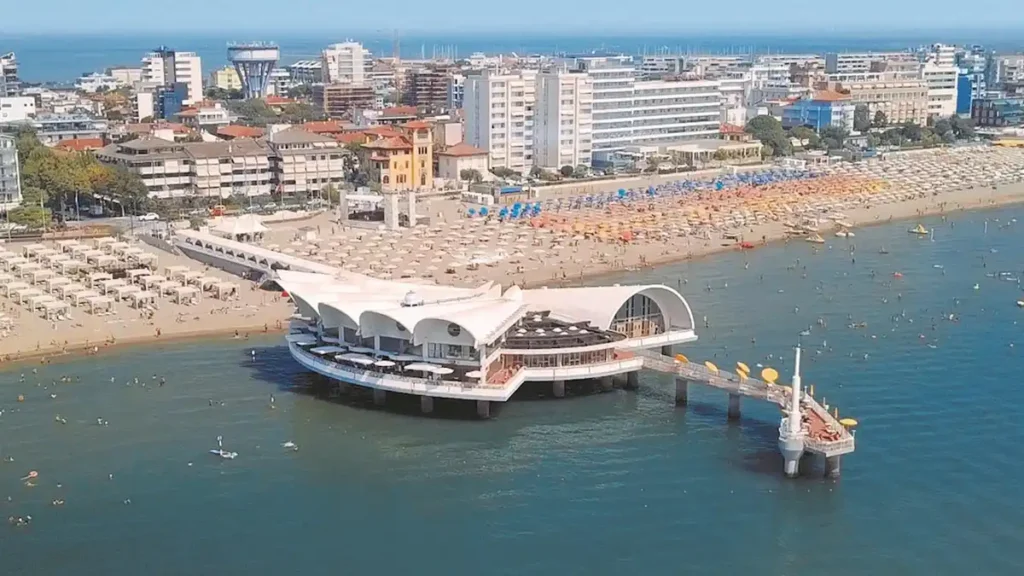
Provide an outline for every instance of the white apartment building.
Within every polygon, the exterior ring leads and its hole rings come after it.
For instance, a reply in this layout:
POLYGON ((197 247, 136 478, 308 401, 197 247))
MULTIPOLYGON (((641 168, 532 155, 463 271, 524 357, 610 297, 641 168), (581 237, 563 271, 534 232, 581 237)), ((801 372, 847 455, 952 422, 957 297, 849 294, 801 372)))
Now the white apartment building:
POLYGON ((293 85, 289 71, 284 68, 274 68, 271 72, 267 86, 267 95, 286 96, 288 91, 293 85))
POLYGON ((928 59, 940 66, 948 67, 949 66, 955 66, 956 62, 956 47, 952 45, 947 45, 936 43, 931 46, 928 59))
POLYGON ((7 135, 0 134, 0 211, 6 212, 19 206, 22 200, 20 184, 19 164, 15 137, 7 135))
POLYGON ((848 53, 827 53, 825 57, 825 71, 829 74, 840 74, 863 73, 871 71, 873 62, 884 61, 899 61, 916 60, 915 55, 907 52, 852 52, 848 53))
POLYGON ((679 74, 683 72, 683 60, 681 56, 675 55, 648 55, 643 57, 640 66, 640 72, 644 78, 656 78, 666 75, 679 74))
POLYGON ((629 57, 580 58, 576 60, 576 68, 584 70, 592 77, 594 86, 593 139, 593 150, 615 150, 630 146, 658 145, 676 143, 684 140, 717 137, 721 121, 722 94, 720 82, 715 80, 638 81, 629 57))
POLYGON ((718 79, 722 96, 721 109, 721 122, 741 126, 746 125, 747 109, 750 104, 749 98, 752 84, 751 80, 752 76, 751 70, 743 72, 733 72, 724 77, 718 79))
POLYGON ((154 118, 156 110, 155 107, 155 94, 151 91, 144 91, 140 90, 135 92, 133 99, 133 103, 134 117, 137 122, 141 122, 147 118, 154 118))
POLYGON ((922 76, 927 86, 928 100, 928 118, 942 117, 947 118, 956 114, 959 69, 954 64, 942 65, 931 62, 925 62, 922 67, 922 76))
POLYGON ((534 110, 534 152, 533 163, 537 166, 556 170, 563 166, 590 166, 593 147, 593 81, 587 74, 556 71, 539 74, 536 79, 536 104, 534 110))
POLYGON ((366 81, 365 73, 366 64, 369 59, 369 52, 359 42, 347 41, 342 43, 333 44, 324 49, 322 53, 322 73, 323 81, 328 84, 344 84, 363 85, 366 81))
POLYGON ((0 96, 0 123, 19 122, 23 122, 35 116, 37 111, 35 102, 35 98, 26 96, 10 97, 4 97, 0 96))
POLYGON ((465 142, 488 152, 491 168, 504 167, 525 174, 533 166, 533 134, 536 93, 536 71, 523 70, 513 74, 501 74, 486 69, 483 73, 466 76, 464 90, 464 111, 466 122, 465 142))
POLYGON ((87 93, 95 93, 101 91, 112 90, 118 88, 121 84, 116 78, 111 75, 96 73, 88 73, 81 76, 75 81, 75 88, 87 93))
POLYGON ((327 186, 340 187, 345 177, 344 159, 345 153, 341 143, 331 137, 315 134, 297 127, 293 127, 272 133, 269 139, 271 170, 277 193, 284 195, 314 197, 320 195, 327 186))
POLYGON ((108 70, 107 74, 112 77, 122 86, 133 86, 142 80, 142 68, 118 67, 113 67, 108 70))
POLYGON ((160 85, 167 85, 177 83, 185 83, 188 87, 188 99, 185 105, 201 101, 203 97, 203 80, 201 58, 194 52, 177 52, 161 48, 143 57, 142 64, 141 82, 160 85))

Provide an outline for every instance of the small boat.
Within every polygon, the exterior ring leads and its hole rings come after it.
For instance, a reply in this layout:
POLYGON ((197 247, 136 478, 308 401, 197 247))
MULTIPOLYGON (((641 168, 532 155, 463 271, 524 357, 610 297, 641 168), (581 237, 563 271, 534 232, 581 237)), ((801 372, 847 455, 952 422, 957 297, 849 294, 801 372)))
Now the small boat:
POLYGON ((804 240, 810 243, 820 244, 824 244, 825 240, 818 234, 813 235, 808 237, 804 240))
POLYGON ((1016 303, 1018 307, 1024 308, 1024 300, 1018 300, 1016 303))
POLYGON ((855 236, 856 235, 852 232, 848 230, 840 230, 835 232, 835 236, 837 237, 846 238, 851 238, 855 236))
POLYGON ((938 269, 943 269, 944 267, 943 265, 939 264, 935 264, 934 263, 933 268, 938 269))
POLYGON ((980 286, 977 282, 973 287, 974 290, 980 290, 980 286))
POLYGON ((223 459, 235 459, 239 455, 235 452, 231 452, 220 449, 211 449, 209 452, 212 454, 217 455, 223 459))
POLYGON ((879 249, 878 253, 881 254, 886 255, 884 254, 889 254, 889 251, 884 247, 883 247, 879 249))
POLYGON ((809 336, 811 335, 811 331, 809 330, 804 330, 800 332, 801 337, 802 336, 809 336))
POLYGON ((908 233, 918 235, 928 235, 929 231, 920 224, 919 223, 916 227, 908 230, 908 233))

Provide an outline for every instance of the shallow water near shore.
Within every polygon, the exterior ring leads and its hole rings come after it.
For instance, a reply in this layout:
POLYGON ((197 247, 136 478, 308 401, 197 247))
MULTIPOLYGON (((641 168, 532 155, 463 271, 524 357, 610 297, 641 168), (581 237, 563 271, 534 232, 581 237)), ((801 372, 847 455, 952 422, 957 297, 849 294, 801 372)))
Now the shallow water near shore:
POLYGON ((602 283, 660 282, 682 289, 700 325, 700 342, 678 349, 694 360, 772 365, 789 381, 793 346, 806 328, 804 383, 861 424, 856 453, 844 459, 841 480, 824 480, 819 462, 807 460, 801 479, 785 480, 776 446, 778 409, 747 401, 739 424, 726 423, 724 394, 694 388, 688 409, 673 406, 670 378, 644 372, 640 389, 556 400, 521 400, 499 407, 491 421, 427 418, 323 400, 290 388, 310 381, 289 358, 278 336, 245 340, 205 341, 127 349, 45 366, 21 365, 0 374, 0 453, 15 462, 0 462, 1 516, 33 516, 30 527, 0 526, 0 571, 5 574, 330 574, 812 574, 1014 574, 1024 572, 1024 507, 1017 493, 1024 466, 1017 457, 1024 435, 1018 408, 1024 401, 1024 311, 1014 305, 1024 294, 1016 282, 985 277, 1003 270, 1024 277, 1024 209, 1017 207, 925 219, 935 241, 909 235, 907 222, 866 228, 849 240, 831 237, 817 252, 803 241, 601 279, 602 283), (219 434, 239 458, 224 462, 207 453, 219 434), (18 480, 31 470, 40 472, 33 489, 18 480), (280 446, 289 439, 300 446, 296 453, 280 446))

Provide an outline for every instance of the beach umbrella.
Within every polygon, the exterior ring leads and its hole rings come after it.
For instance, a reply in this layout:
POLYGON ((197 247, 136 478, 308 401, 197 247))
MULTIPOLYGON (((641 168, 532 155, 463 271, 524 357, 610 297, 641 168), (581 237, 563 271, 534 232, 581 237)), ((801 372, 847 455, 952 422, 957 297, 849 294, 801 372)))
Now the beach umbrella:
POLYGON ((716 375, 720 372, 717 366, 713 363, 709 361, 705 361, 704 365, 710 372, 716 375))
POLYGON ((766 383, 771 384, 775 384, 779 376, 777 371, 774 368, 767 367, 762 370, 761 374, 762 378, 766 383))
POLYGON ((469 208, 467 211, 468 216, 472 217, 473 216, 476 214, 476 209, 472 208, 469 208))
POLYGON ((848 428, 858 426, 858 421, 852 418, 844 418, 839 421, 841 425, 848 428))
POLYGON ((741 362, 737 362, 736 365, 738 370, 749 375, 750 370, 749 368, 745 363, 741 362))
POLYGON ((479 214, 482 216, 487 216, 489 212, 488 208, 486 207, 481 207, 479 210, 479 214))

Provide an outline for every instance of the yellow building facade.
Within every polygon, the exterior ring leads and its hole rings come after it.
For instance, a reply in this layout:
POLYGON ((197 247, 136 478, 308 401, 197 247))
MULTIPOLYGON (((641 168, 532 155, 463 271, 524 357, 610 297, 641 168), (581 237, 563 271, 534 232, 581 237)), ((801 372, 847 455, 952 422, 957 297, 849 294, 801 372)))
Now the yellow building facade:
POLYGON ((217 70, 212 73, 211 78, 213 86, 225 90, 242 90, 242 84, 239 76, 237 72, 233 67, 227 66, 217 70))
POLYGON ((362 146, 361 162, 370 162, 379 178, 378 182, 383 190, 433 189, 433 157, 431 129, 430 124, 420 121, 413 121, 395 128, 383 127, 367 130, 368 134, 375 139, 362 146))

